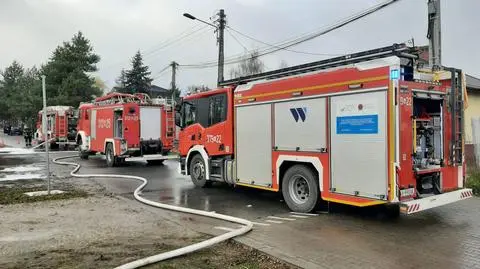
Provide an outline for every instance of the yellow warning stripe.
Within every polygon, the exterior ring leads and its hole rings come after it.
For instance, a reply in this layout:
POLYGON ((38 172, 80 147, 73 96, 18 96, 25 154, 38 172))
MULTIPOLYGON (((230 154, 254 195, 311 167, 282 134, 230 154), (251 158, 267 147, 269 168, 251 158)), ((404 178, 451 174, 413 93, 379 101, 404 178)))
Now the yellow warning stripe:
POLYGON ((267 187, 256 185, 249 184, 245 183, 237 183, 239 182, 235 183, 235 185, 237 185, 241 186, 254 188, 259 189, 271 191, 279 191, 276 189, 267 187))
POLYGON ((322 199, 326 201, 344 204, 360 207, 363 207, 377 205, 388 203, 386 201, 382 201, 376 200, 365 202, 358 202, 343 200, 342 199, 330 198, 322 197, 322 199))
POLYGON ((376 81, 388 79, 389 77, 386 75, 382 75, 384 76, 379 76, 362 79, 346 81, 320 85, 298 88, 291 89, 280 91, 271 92, 243 97, 235 97, 235 100, 238 100, 251 98, 264 97, 290 93, 297 92, 302 91, 300 92, 311 91, 326 88, 354 84, 358 84, 360 83, 376 81))

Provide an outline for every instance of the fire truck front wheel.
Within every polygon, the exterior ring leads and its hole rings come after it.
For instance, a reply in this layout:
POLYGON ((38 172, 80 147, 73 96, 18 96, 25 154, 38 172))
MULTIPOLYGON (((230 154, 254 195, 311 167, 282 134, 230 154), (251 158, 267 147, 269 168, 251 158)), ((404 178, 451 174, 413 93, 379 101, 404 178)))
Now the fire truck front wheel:
POLYGON ((192 159, 190 163, 190 169, 189 169, 192 181, 193 182, 195 186, 203 188, 205 187, 209 187, 211 184, 211 182, 206 180, 206 173, 204 160, 200 154, 196 154, 192 159))
POLYGON ((108 143, 106 149, 106 154, 105 152, 107 165, 109 167, 113 167, 118 165, 118 159, 114 154, 113 145, 112 143, 108 143))
POLYGON ((312 212, 317 207, 319 200, 319 190, 317 177, 313 171, 309 167, 302 165, 294 165, 285 172, 282 182, 282 192, 285 202, 292 211, 306 213, 312 212))
POLYGON ((79 156, 80 158, 85 160, 88 159, 89 155, 89 153, 85 151, 84 152, 81 148, 81 145, 78 145, 78 150, 79 156))

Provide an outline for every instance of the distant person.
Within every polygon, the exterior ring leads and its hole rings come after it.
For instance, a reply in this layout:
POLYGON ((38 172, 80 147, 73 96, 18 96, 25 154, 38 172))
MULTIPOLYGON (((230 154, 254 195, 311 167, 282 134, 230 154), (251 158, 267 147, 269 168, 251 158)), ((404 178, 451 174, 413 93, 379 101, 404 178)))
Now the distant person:
POLYGON ((32 140, 33 136, 32 129, 27 126, 27 127, 24 128, 24 136, 26 147, 31 147, 32 145, 32 140))

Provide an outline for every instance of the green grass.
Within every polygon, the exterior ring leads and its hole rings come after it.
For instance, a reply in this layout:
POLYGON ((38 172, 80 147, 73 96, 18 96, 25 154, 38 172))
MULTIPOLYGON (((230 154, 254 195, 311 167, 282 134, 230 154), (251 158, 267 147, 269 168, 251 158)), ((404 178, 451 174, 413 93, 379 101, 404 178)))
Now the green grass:
POLYGON ((65 193, 57 194, 53 195, 35 196, 31 197, 24 194, 26 192, 31 192, 45 190, 44 188, 40 188, 36 187, 32 188, 24 187, 10 187, 12 188, 4 187, 0 187, 0 204, 6 205, 6 204, 29 203, 42 201, 55 200, 67 199, 81 197, 87 197, 88 195, 85 191, 79 190, 69 189, 71 190, 65 190, 65 193))
POLYGON ((474 194, 478 196, 480 196, 480 170, 473 170, 475 171, 470 171, 468 174, 466 182, 466 187, 472 189, 474 194))

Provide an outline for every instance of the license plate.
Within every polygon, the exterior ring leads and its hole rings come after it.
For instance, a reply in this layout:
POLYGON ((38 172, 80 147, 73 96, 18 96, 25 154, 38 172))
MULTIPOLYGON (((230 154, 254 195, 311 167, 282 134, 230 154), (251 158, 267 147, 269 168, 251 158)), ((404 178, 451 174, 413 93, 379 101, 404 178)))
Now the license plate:
POLYGON ((415 188, 407 188, 409 189, 404 189, 400 190, 400 194, 401 198, 413 197, 415 193, 415 188))

